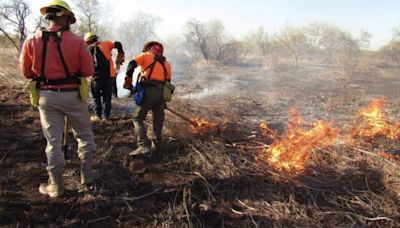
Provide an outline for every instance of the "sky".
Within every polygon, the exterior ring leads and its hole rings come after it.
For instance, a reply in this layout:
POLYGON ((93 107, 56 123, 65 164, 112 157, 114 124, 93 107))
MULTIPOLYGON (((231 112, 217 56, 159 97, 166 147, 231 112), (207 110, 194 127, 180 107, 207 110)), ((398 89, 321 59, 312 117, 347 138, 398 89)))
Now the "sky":
MULTIPOLYGON (((161 37, 165 37, 182 33, 186 22, 192 18, 205 22, 214 19, 221 19, 227 32, 235 37, 239 38, 261 26, 270 34, 276 33, 285 26, 303 26, 316 21, 334 25, 356 36, 363 30, 367 31, 372 34, 370 49, 376 49, 391 41, 393 34, 393 28, 400 27, 400 0, 199 0, 153 0, 149 1, 143 0, 100 0, 108 12, 107 16, 116 23, 128 19, 139 12, 150 14, 161 19, 157 32, 161 37)), ((39 12, 40 6, 49 2, 49 0, 31 0, 33 12, 39 12)))

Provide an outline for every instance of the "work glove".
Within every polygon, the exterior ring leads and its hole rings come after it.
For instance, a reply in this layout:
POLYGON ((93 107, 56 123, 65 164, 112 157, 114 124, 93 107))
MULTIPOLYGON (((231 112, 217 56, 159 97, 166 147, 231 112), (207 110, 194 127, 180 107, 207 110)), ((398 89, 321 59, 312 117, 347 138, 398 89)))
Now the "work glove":
POLYGON ((132 78, 133 77, 126 76, 125 79, 123 86, 123 88, 130 90, 131 92, 133 91, 132 78))
POLYGON ((123 52, 119 52, 116 59, 116 63, 120 65, 122 65, 125 60, 125 57, 123 52))

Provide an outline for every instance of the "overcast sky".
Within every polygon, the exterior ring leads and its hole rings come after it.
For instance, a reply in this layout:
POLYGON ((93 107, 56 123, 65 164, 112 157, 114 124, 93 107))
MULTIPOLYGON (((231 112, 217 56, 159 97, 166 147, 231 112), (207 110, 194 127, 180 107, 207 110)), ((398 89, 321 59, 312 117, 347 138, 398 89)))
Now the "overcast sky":
MULTIPOLYGON (((302 26, 315 21, 324 22, 335 25, 357 36, 362 29, 372 33, 371 48, 377 48, 391 40, 393 27, 400 27, 400 0, 150 0, 100 0, 106 7, 109 12, 109 16, 116 22, 126 19, 140 11, 162 18, 158 33, 162 36, 180 34, 186 21, 193 18, 203 21, 207 21, 211 19, 221 19, 229 33, 239 38, 248 32, 262 26, 270 33, 277 32, 286 25, 297 26, 302 26)), ((30 0, 34 13, 38 13, 40 6, 49 2, 48 0, 30 0)))

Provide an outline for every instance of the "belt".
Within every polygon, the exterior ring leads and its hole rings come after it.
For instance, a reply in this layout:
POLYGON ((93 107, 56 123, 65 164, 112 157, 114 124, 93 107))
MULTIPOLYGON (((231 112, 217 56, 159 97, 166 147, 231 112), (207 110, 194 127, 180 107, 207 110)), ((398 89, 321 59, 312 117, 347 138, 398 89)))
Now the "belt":
POLYGON ((78 91, 78 89, 76 88, 41 88, 40 90, 48 91, 61 92, 67 92, 78 91))

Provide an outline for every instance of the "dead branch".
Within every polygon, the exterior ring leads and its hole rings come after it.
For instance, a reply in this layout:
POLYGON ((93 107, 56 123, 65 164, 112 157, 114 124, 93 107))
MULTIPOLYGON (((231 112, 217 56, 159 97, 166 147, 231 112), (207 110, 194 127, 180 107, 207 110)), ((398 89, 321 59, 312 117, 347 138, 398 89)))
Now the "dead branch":
POLYGON ((188 196, 186 195, 188 194, 187 191, 187 186, 185 186, 183 190, 182 203, 186 216, 188 222, 188 226, 189 228, 193 227, 192 223, 190 219, 190 216, 186 200, 188 196))
POLYGON ((216 201, 210 189, 213 189, 214 191, 214 187, 209 183, 207 181, 201 174, 197 172, 194 172, 192 173, 200 177, 202 181, 207 188, 209 195, 209 196, 214 203, 216 201))
POLYGON ((158 192, 161 190, 162 190, 162 188, 158 188, 153 191, 140 196, 134 197, 121 197, 120 199, 128 201, 135 201, 145 198, 158 192))
POLYGON ((97 222, 111 218, 110 216, 107 216, 99 218, 92 220, 88 221, 87 225, 89 225, 89 224, 97 222))
POLYGON ((8 150, 3 156, 0 161, 0 166, 2 164, 12 150, 8 150))
POLYGON ((243 202, 237 198, 236 199, 241 205, 250 210, 254 211, 258 210, 254 208, 247 205, 243 202))
POLYGON ((371 152, 364 150, 356 148, 350 148, 352 149, 359 152, 375 157, 377 157, 386 162, 395 166, 399 166, 398 164, 394 163, 389 160, 388 161, 385 157, 384 159, 383 157, 371 152))

